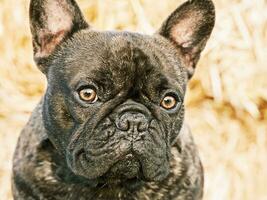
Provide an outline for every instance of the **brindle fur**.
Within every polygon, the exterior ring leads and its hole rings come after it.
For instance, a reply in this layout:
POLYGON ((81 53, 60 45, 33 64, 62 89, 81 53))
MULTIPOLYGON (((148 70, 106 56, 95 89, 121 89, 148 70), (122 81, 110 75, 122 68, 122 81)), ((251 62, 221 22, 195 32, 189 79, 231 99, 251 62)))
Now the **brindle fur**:
POLYGON ((197 150, 189 129, 184 121, 184 99, 187 83, 194 71, 196 64, 213 28, 215 16, 213 3, 209 0, 194 0, 188 1, 178 8, 163 24, 160 30, 152 36, 128 32, 102 32, 93 30, 85 21, 77 5, 74 0, 32 0, 30 8, 31 29, 33 35, 34 57, 38 67, 46 75, 48 82, 46 93, 34 111, 28 123, 21 133, 14 156, 13 167, 13 191, 14 199, 72 200, 109 199, 158 199, 197 200, 203 197, 203 171, 197 150), (96 88, 99 98, 95 104, 87 104, 78 99, 76 91, 78 87, 85 84, 96 88), (161 98, 170 92, 175 93, 178 103, 174 110, 168 111, 160 107, 161 98))

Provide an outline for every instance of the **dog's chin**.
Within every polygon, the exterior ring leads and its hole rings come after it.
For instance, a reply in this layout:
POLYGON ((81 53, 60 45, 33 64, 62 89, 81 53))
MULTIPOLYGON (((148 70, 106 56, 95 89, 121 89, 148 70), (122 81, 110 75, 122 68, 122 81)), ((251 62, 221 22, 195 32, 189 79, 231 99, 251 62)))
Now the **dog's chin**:
POLYGON ((111 178, 106 176, 102 176, 96 179, 97 184, 94 186, 97 188, 124 188, 130 190, 135 190, 143 186, 147 181, 140 179, 142 178, 136 177, 130 179, 118 178, 111 178))
POLYGON ((157 176, 153 177, 146 177, 142 169, 142 163, 132 154, 126 155, 124 159, 116 162, 105 170, 103 170, 103 166, 95 166, 95 169, 99 169, 97 177, 96 174, 89 171, 84 163, 88 162, 82 153, 81 154, 79 160, 77 160, 75 166, 72 165, 71 168, 74 173, 75 174, 86 179, 91 186, 101 188, 107 187, 111 188, 115 187, 126 188, 130 190, 136 189, 140 187, 144 184, 148 182, 158 182, 163 180, 167 177, 168 173, 167 171, 163 173, 164 175, 157 176))
POLYGON ((136 189, 142 185, 146 182, 143 176, 141 168, 141 165, 137 159, 136 159, 130 154, 131 155, 127 155, 127 157, 125 160, 121 160, 117 162, 112 166, 110 168, 106 173, 101 176, 97 178, 98 184, 97 186, 104 187, 124 187, 130 190, 136 189))

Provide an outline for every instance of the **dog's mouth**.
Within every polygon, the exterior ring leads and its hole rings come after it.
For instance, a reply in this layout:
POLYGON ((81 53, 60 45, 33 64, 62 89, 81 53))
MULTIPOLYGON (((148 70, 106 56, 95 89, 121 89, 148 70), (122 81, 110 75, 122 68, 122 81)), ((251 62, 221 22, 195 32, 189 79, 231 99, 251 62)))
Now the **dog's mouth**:
POLYGON ((142 169, 140 161, 131 153, 130 153, 125 156, 117 161, 108 168, 103 174, 96 178, 103 182, 103 181, 112 183, 110 182, 118 183, 137 178, 138 179, 144 178, 142 176, 142 169))
POLYGON ((136 159, 134 155, 130 153, 131 154, 126 155, 124 159, 122 160, 117 161, 109 170, 106 174, 106 176, 112 179, 112 178, 116 178, 115 179, 119 177, 121 179, 130 179, 135 177, 139 174, 141 169, 141 165, 139 161, 136 159))
POLYGON ((126 188, 129 190, 133 190, 143 185, 147 181, 144 176, 142 170, 141 164, 140 162, 133 154, 129 153, 129 154, 125 156, 125 158, 114 163, 104 174, 92 179, 88 179, 88 177, 84 177, 87 183, 92 187, 100 189, 109 188, 126 188))
POLYGON ((139 183, 151 181, 161 181, 168 175, 169 171, 169 163, 162 149, 151 148, 147 145, 142 144, 138 143, 134 144, 132 149, 130 148, 126 151, 120 153, 122 154, 115 154, 116 151, 112 151, 108 152, 110 154, 102 154, 99 156, 95 156, 89 155, 85 150, 81 150, 74 156, 72 156, 73 160, 67 164, 76 175, 81 176, 87 179, 92 180, 97 180, 97 183, 104 185, 128 185, 130 188, 134 185, 138 185, 139 183))
POLYGON ((98 188, 105 188, 105 187, 109 188, 118 187, 122 188, 126 188, 129 190, 134 190, 140 187, 145 184, 146 180, 143 175, 141 164, 135 157, 133 154, 128 154, 125 158, 124 160, 121 160, 115 163, 108 171, 108 172, 98 178, 98 184, 95 186, 98 188))
POLYGON ((91 155, 83 148, 71 157, 74 160, 67 162, 72 171, 76 174, 92 180, 96 179, 100 181, 97 181, 103 183, 121 184, 126 182, 130 184, 135 183, 141 181, 161 181, 168 175, 169 171, 169 163, 163 148, 163 143, 160 145, 156 145, 161 148, 152 148, 146 145, 141 142, 137 142, 132 145, 130 145, 118 154, 116 154, 116 149, 121 149, 128 145, 122 143, 120 148, 116 148, 112 151, 104 150, 108 152, 106 153, 95 156, 91 155))

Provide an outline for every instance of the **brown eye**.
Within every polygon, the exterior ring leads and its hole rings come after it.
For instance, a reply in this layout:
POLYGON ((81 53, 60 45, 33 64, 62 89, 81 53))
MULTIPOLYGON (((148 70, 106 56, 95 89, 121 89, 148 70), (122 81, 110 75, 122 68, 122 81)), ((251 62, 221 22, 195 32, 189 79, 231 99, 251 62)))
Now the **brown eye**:
POLYGON ((161 104, 161 106, 165 109, 170 110, 168 109, 172 109, 176 106, 177 102, 176 98, 172 96, 165 96, 162 101, 161 104))
POLYGON ((79 91, 79 95, 80 99, 89 103, 95 103, 98 99, 98 98, 97 94, 95 90, 90 88, 84 88, 86 89, 82 89, 79 91))

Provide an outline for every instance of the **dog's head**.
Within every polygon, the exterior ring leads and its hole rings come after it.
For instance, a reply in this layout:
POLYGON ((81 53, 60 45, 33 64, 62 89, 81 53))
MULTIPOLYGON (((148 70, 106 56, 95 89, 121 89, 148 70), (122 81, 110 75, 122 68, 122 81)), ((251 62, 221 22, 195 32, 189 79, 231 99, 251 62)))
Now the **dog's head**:
POLYGON ((170 149, 177 137, 183 124, 184 110, 183 102, 187 81, 192 75, 201 53, 213 29, 215 16, 213 3, 209 0, 192 0, 186 2, 172 13, 159 30, 151 36, 127 32, 102 32, 93 30, 87 23, 74 0, 32 0, 30 7, 31 30, 33 35, 34 57, 39 68, 47 76, 48 86, 44 100, 43 117, 48 136, 58 151, 64 155, 70 169, 77 175, 92 179, 103 178, 127 180, 137 177, 149 181, 161 181, 169 174, 170 149))

